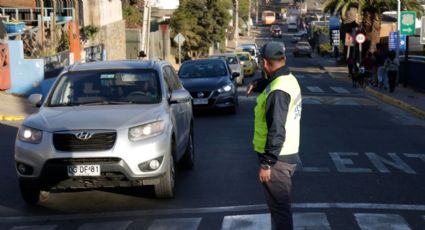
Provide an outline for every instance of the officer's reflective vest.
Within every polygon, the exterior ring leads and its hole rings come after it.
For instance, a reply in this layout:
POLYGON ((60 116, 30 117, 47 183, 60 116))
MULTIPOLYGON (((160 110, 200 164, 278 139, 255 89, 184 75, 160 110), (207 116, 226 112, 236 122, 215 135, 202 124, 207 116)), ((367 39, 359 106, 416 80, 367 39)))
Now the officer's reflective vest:
POLYGON ((257 98, 257 103, 255 109, 255 129, 253 141, 254 149, 257 153, 265 154, 265 145, 266 143, 268 130, 266 120, 266 101, 269 94, 275 90, 282 90, 290 95, 290 100, 285 127, 286 133, 284 142, 279 155, 287 155, 297 153, 299 149, 300 129, 300 123, 302 104, 301 92, 297 79, 291 74, 283 75, 275 78, 257 98))

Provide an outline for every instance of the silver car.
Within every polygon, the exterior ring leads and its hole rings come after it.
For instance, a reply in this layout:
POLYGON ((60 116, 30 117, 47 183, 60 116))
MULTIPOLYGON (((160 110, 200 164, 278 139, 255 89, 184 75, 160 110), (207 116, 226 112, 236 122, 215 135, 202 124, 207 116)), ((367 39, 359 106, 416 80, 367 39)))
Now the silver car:
POLYGON ((223 58, 229 66, 233 74, 234 73, 239 73, 239 75, 236 79, 236 83, 239 85, 243 85, 244 83, 244 71, 242 71, 242 66, 241 62, 236 54, 232 53, 220 53, 222 54, 217 54, 211 55, 207 58, 213 59, 218 58, 223 58))
POLYGON ((74 189, 153 185, 157 198, 170 198, 175 195, 174 182, 176 162, 187 168, 192 168, 194 163, 193 122, 191 96, 184 88, 171 65, 164 61, 138 61, 113 61, 82 64, 72 66, 60 74, 45 99, 39 94, 32 94, 29 99, 31 103, 40 106, 39 112, 28 117, 19 129, 15 145, 15 154, 16 168, 22 197, 30 205, 38 202, 41 191, 58 191, 74 189))

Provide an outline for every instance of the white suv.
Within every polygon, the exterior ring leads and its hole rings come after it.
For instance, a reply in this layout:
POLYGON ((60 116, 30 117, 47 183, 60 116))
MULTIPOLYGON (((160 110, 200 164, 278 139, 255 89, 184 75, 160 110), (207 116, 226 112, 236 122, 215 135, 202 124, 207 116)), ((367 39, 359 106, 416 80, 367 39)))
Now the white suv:
POLYGON ((22 197, 28 203, 33 204, 39 202, 40 191, 60 191, 72 189, 153 185, 157 198, 170 198, 174 196, 174 185, 175 167, 177 162, 187 168, 192 168, 194 161, 193 122, 191 99, 189 92, 185 90, 171 65, 164 61, 110 61, 82 64, 72 66, 60 74, 46 98, 39 94, 30 95, 30 102, 40 107, 39 112, 28 117, 19 129, 15 145, 15 154, 16 168, 22 197))

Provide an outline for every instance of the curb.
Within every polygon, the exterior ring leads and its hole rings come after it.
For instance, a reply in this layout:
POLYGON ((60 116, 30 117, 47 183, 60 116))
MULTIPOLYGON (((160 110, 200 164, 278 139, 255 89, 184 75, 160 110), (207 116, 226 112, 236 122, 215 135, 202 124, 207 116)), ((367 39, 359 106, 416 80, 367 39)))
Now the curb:
POLYGON ((17 116, 1 115, 0 113, 0 121, 17 121, 24 120, 25 118, 25 116, 17 116))
POLYGON ((386 95, 378 92, 377 91, 370 88, 371 87, 366 87, 366 92, 371 95, 385 102, 398 107, 404 110, 414 114, 419 117, 423 119, 425 119, 425 112, 418 108, 408 104, 404 102, 386 95))

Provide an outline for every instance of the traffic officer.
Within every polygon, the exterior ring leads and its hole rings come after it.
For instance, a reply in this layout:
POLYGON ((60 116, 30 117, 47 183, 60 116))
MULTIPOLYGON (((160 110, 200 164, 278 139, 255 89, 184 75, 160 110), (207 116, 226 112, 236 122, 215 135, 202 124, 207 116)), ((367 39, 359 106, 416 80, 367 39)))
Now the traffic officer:
POLYGON ((300 162, 298 156, 300 132, 301 104, 302 101, 300 87, 296 78, 291 74, 286 66, 285 48, 281 42, 268 42, 261 49, 261 55, 262 67, 266 74, 266 77, 252 82, 247 89, 247 95, 254 91, 260 93, 256 99, 255 116, 255 129, 253 141, 254 149, 258 156, 259 162, 259 179, 263 186, 267 204, 270 210, 272 223, 272 229, 285 230, 293 229, 293 224, 290 200, 290 194, 292 185, 291 178, 295 170, 296 163, 300 162))

